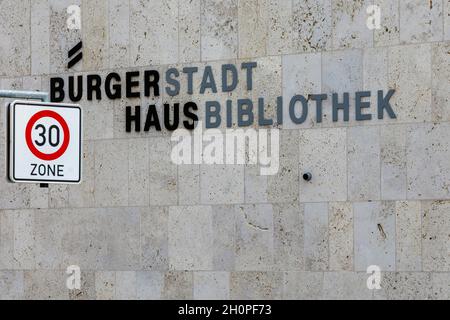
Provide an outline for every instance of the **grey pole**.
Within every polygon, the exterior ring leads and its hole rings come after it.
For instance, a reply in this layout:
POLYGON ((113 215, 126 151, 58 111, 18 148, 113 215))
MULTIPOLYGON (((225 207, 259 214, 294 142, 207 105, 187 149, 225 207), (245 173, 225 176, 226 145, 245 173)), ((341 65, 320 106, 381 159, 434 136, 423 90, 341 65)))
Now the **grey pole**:
MULTIPOLYGON (((50 102, 49 95, 47 92, 31 91, 27 91, 7 90, 0 90, 0 98, 8 98, 27 99, 31 99, 40 100, 43 102, 50 102)), ((41 189, 42 188, 48 188, 48 184, 40 184, 41 189)))
POLYGON ((8 98, 29 99, 33 99, 40 100, 44 102, 48 102, 50 101, 48 92, 30 91, 26 91, 6 90, 0 90, 0 98, 8 98))

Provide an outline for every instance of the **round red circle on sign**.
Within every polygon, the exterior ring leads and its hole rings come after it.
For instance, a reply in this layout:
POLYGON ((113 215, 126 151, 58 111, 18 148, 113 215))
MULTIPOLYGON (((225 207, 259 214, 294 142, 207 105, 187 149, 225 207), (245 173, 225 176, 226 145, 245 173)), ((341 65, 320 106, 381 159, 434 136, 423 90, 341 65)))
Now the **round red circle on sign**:
POLYGON ((57 113, 53 111, 49 110, 43 110, 33 115, 28 122, 26 127, 25 136, 27 145, 31 152, 38 158, 45 161, 50 161, 55 160, 61 157, 67 149, 69 144, 70 139, 70 135, 68 126, 64 118, 57 113), (53 153, 48 154, 40 151, 36 148, 32 140, 32 130, 35 123, 39 120, 45 117, 49 117, 55 119, 61 126, 63 130, 64 135, 64 139, 62 145, 58 150, 53 153))

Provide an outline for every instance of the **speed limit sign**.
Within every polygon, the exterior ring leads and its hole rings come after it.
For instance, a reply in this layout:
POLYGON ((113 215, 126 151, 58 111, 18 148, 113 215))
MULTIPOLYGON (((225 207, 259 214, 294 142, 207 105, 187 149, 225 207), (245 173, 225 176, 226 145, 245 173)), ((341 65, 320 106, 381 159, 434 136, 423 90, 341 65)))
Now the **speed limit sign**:
POLYGON ((81 108, 77 105, 53 103, 45 103, 26 101, 14 101, 9 108, 9 117, 10 129, 9 134, 10 158, 9 177, 14 182, 43 183, 59 183, 63 184, 80 183, 81 179, 82 125, 81 108))

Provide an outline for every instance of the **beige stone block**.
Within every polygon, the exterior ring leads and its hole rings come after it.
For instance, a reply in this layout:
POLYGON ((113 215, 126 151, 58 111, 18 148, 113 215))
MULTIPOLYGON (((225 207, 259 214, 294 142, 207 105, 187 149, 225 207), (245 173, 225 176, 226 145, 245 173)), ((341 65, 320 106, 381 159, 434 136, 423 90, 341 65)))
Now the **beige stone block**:
POLYGON ((449 228, 450 220, 448 216, 450 204, 448 201, 436 201, 432 202, 422 202, 422 249, 423 271, 437 271, 446 272, 450 270, 450 248, 448 244, 449 228))
POLYGON ((201 206, 187 206, 183 207, 169 207, 169 235, 168 239, 169 265, 170 270, 213 270, 213 243, 211 240, 213 236, 213 227, 211 207, 201 206))
POLYGON ((277 272, 231 272, 230 297, 231 299, 246 300, 264 300, 281 299, 283 290, 283 273, 277 272))
POLYGON ((338 201, 343 201, 347 200, 347 184, 346 180, 347 176, 347 133, 345 128, 331 128, 329 129, 308 129, 300 131, 299 156, 300 191, 299 198, 301 202, 338 201), (311 181, 306 181, 301 177, 307 173, 311 173, 312 177, 311 181))
POLYGON ((431 1, 409 0, 399 1, 400 19, 400 39, 402 43, 412 43, 436 41, 443 40, 443 12, 442 1, 431 1))
POLYGON ((225 300, 229 299, 230 283, 230 272, 194 272, 194 299, 201 300, 225 300))
POLYGON ((351 202, 333 202, 329 204, 329 241, 330 263, 330 270, 337 271, 345 270, 351 272, 354 268, 354 232, 353 228, 354 222, 353 207, 351 202))
POLYGON ((262 205, 254 205, 238 206, 236 209, 236 233, 235 270, 244 271, 268 271, 272 269, 274 261, 274 240, 273 209, 272 205, 260 204, 262 205))
POLYGON ((421 206, 420 202, 412 201, 398 201, 396 204, 396 271, 422 271, 422 262, 421 255, 422 257, 421 223, 421 206))

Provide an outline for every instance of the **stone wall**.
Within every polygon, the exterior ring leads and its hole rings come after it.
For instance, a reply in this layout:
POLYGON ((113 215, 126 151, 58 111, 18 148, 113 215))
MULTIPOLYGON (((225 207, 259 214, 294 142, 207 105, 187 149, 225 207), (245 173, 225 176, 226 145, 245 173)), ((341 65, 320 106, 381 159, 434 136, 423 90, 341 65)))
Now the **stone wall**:
POLYGON ((84 182, 76 186, 52 185, 47 189, 34 185, 8 183, 6 164, 6 100, 1 100, 0 137, 0 298, 88 299, 232 298, 243 299, 354 298, 359 299, 450 298, 450 1, 446 0, 128 0, 0 0, 0 88, 49 90, 49 77, 152 69, 165 70, 170 66, 213 66, 216 70, 224 63, 257 62, 252 93, 240 89, 231 96, 263 96, 273 103, 283 95, 396 89, 391 102, 398 119, 339 122, 330 121, 330 103, 324 105, 324 122, 284 123, 280 135, 280 172, 274 176, 261 176, 254 165, 205 165, 175 166, 170 160, 171 143, 169 132, 125 133, 125 106, 191 100, 202 102, 211 97, 225 102, 227 94, 148 98, 113 101, 80 101, 84 111, 84 182), (70 292, 65 286, 67 266, 76 264, 82 269, 82 290, 70 292), (382 289, 372 291, 366 288, 366 268, 373 263, 383 269, 382 289), (78 3, 82 10, 82 30, 68 30, 66 8, 78 3), (373 3, 381 8, 381 29, 371 30, 366 26, 366 8, 373 3), (67 51, 82 39, 84 59, 71 70, 67 70, 67 51), (300 177, 305 170, 313 173, 314 179, 307 183, 300 177))

